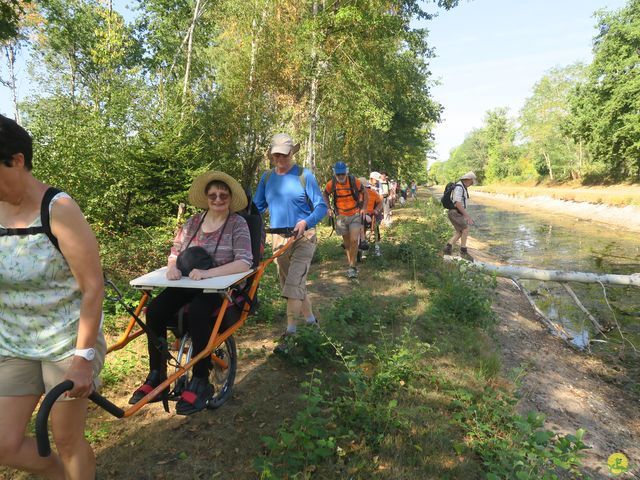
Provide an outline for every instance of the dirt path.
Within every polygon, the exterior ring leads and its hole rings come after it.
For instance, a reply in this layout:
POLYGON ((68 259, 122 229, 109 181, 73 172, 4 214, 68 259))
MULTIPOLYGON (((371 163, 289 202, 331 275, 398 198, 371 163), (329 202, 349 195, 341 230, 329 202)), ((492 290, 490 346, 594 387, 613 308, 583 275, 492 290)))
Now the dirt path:
MULTIPOLYGON (((611 478, 607 464, 608 457, 615 452, 625 453, 633 470, 615 478, 640 478, 640 400, 621 388, 626 373, 618 367, 607 365, 601 359, 577 352, 549 333, 527 301, 510 280, 499 278, 494 309, 501 319, 496 331, 497 341, 500 347, 505 371, 522 368, 524 372, 520 392, 522 397, 517 408, 522 413, 532 410, 546 414, 549 428, 564 433, 573 433, 579 428, 586 429, 585 443, 591 447, 584 461, 585 473, 595 479, 611 478)), ((481 244, 472 239, 469 245, 475 258, 484 261, 496 261, 483 253, 481 244)))

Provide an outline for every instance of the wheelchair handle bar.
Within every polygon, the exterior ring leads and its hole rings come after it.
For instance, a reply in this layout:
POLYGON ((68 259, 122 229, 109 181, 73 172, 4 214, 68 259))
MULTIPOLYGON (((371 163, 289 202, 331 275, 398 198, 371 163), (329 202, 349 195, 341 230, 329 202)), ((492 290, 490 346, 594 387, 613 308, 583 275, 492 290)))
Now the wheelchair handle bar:
MULTIPOLYGON (((43 400, 36 416, 36 439, 38 452, 41 457, 49 457, 51 450, 48 434, 48 418, 52 407, 60 395, 72 389, 74 385, 71 380, 66 380, 52 388, 43 400)), ((115 417, 120 418, 124 417, 124 411, 102 396, 94 391, 89 397, 89 399, 115 417)))
POLYGON ((265 233, 270 234, 277 234, 282 236, 286 238, 290 237, 294 235, 294 228, 292 227, 284 227, 280 228, 271 228, 265 229, 265 233))

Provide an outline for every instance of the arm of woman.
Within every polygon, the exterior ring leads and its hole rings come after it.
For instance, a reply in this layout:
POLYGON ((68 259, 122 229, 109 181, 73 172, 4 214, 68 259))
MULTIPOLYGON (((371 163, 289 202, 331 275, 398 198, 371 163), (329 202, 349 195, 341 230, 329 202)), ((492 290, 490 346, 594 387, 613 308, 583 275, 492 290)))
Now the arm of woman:
MULTIPOLYGON (((104 294, 104 282, 97 241, 93 232, 77 204, 71 198, 61 198, 52 206, 51 226, 53 235, 58 239, 60 248, 79 286, 82 295, 79 324, 76 345, 77 349, 95 348, 102 314, 102 305, 104 294)), ((74 387, 67 395, 73 398, 85 398, 93 391, 93 363, 75 355, 65 377, 74 382, 74 387)))

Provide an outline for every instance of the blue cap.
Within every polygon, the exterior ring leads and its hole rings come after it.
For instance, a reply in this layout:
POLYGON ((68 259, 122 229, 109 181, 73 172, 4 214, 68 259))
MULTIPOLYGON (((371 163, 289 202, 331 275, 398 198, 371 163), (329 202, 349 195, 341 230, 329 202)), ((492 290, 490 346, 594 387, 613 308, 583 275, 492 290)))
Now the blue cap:
POLYGON ((334 173, 337 175, 343 174, 347 174, 348 173, 348 169, 347 165, 343 162, 336 162, 333 168, 334 173))

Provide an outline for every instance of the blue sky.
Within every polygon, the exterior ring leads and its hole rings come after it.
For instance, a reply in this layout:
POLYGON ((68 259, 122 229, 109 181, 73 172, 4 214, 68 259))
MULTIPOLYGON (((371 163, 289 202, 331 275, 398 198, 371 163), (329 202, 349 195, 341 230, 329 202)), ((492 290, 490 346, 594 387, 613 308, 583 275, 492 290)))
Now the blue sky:
MULTIPOLYGON (((437 160, 446 160, 450 150, 461 143, 468 132, 482 125, 484 114, 487 110, 499 107, 509 107, 511 114, 516 115, 531 92, 533 85, 553 66, 565 66, 577 61, 590 62, 592 39, 596 32, 593 12, 603 8, 614 10, 624 6, 625 0, 461 0, 461 4, 450 11, 443 11, 434 19, 422 25, 429 29, 429 42, 436 50, 437 57, 430 60, 432 75, 441 83, 432 89, 433 95, 444 107, 443 122, 435 128, 437 160)), ((19 91, 22 98, 30 93, 26 67, 22 61, 19 66, 19 91)), ((0 113, 12 115, 9 89, 0 86, 0 113)), ((114 0, 114 7, 129 19, 133 14, 124 7, 135 2, 128 0, 114 0)), ((0 71, 4 75, 7 68, 3 65, 0 71)))
POLYGON ((625 0, 461 0, 461 4, 452 10, 439 13, 437 18, 424 24, 430 31, 429 42, 436 50, 437 58, 430 60, 432 74, 441 84, 432 88, 433 95, 444 107, 443 121, 435 130, 437 160, 446 160, 451 149, 462 143, 466 134, 481 125, 486 111, 498 107, 508 107, 513 116, 517 115, 536 82, 550 69, 556 66, 565 66, 578 61, 589 63, 592 57, 592 39, 596 33, 594 12, 600 9, 617 10, 625 5, 625 0))

